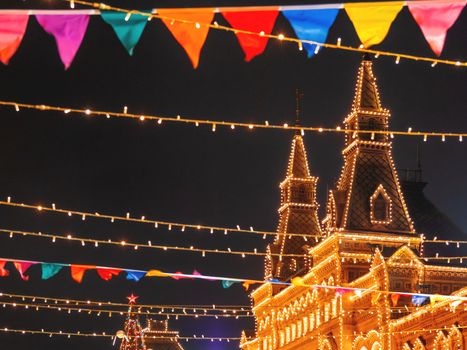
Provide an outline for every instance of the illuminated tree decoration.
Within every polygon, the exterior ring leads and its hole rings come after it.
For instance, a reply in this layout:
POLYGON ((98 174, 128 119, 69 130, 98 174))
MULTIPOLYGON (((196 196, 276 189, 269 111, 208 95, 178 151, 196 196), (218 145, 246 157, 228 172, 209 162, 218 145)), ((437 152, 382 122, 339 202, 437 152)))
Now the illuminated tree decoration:
POLYGON ((124 330, 124 334, 122 342, 120 346, 120 350, 146 350, 146 346, 145 346, 143 330, 139 321, 137 314, 132 314, 132 308, 136 303, 137 296, 131 294, 127 299, 129 300, 129 304, 128 315, 125 321, 124 330))

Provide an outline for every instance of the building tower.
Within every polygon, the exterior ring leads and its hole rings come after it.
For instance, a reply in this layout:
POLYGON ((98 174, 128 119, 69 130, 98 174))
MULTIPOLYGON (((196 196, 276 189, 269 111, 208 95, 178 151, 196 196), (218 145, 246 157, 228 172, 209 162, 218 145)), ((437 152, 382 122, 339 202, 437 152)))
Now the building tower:
POLYGON ((316 187, 318 178, 311 175, 308 164, 306 152, 302 136, 297 133, 292 140, 291 151, 285 179, 280 183, 281 199, 279 211, 279 222, 275 241, 267 247, 267 252, 265 277, 286 280, 298 273, 303 272, 306 267, 306 250, 322 234, 317 213, 318 205, 316 198, 316 187))
POLYGON ((155 320, 149 319, 147 324, 147 328, 144 329, 145 342, 148 350, 183 350, 182 346, 179 342, 179 331, 170 330, 168 324, 168 320, 155 320))
POLYGON ((400 233, 414 233, 414 227, 407 208, 401 188, 392 156, 392 143, 390 137, 386 134, 379 134, 378 131, 388 131, 390 111, 382 107, 375 76, 373 74, 371 58, 365 57, 359 68, 355 94, 350 114, 344 120, 345 130, 367 130, 369 133, 346 133, 345 146, 342 152, 344 159, 344 165, 335 189, 329 192, 326 214, 323 224, 328 232, 338 230, 385 232, 400 233))

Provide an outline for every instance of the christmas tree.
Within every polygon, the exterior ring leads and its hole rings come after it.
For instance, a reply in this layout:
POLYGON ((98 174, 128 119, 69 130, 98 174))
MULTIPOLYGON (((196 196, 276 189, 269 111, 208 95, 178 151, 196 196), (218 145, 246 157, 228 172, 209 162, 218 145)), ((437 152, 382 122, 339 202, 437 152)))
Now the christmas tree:
POLYGON ((129 300, 129 305, 128 314, 124 324, 123 339, 119 350, 146 350, 142 328, 139 322, 138 315, 132 312, 132 308, 136 302, 137 296, 132 295, 126 298, 129 300))

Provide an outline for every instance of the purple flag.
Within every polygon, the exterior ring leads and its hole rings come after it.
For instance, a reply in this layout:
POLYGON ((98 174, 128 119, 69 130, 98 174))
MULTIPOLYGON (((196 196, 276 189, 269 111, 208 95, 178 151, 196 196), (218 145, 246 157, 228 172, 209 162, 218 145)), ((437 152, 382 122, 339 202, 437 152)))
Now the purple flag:
POLYGON ((39 23, 46 32, 55 37, 56 42, 61 60, 63 63, 66 69, 68 69, 72 62, 81 44, 89 22, 89 15, 36 15, 36 18, 39 23))

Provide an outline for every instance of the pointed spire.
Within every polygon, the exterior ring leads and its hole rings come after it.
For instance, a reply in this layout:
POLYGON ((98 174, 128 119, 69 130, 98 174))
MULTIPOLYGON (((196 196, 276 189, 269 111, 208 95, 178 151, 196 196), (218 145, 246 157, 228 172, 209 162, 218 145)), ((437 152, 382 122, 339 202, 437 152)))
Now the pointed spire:
POLYGON ((353 108, 356 109, 360 108, 380 110, 382 108, 380 102, 378 89, 372 67, 373 65, 371 58, 368 54, 365 54, 358 72, 357 84, 356 88, 356 92, 353 104, 353 108))
POLYGON ((289 159, 289 163, 287 171, 287 177, 302 178, 310 177, 310 172, 309 168, 305 149, 302 136, 300 135, 295 135, 292 142, 291 151, 289 159))

